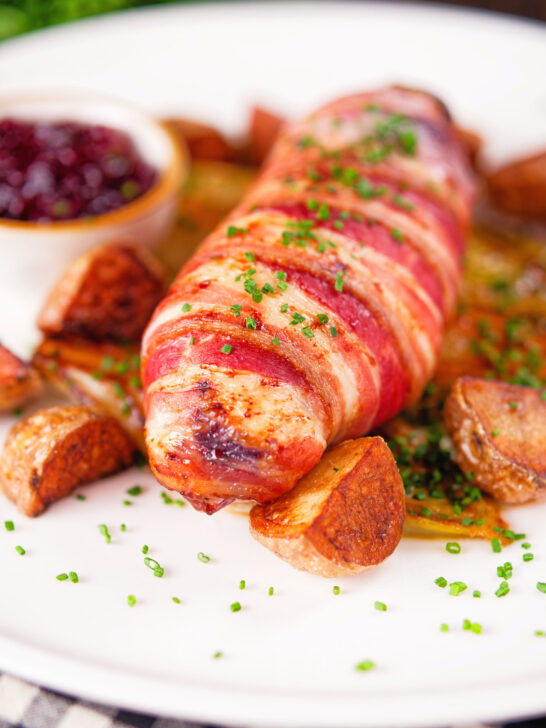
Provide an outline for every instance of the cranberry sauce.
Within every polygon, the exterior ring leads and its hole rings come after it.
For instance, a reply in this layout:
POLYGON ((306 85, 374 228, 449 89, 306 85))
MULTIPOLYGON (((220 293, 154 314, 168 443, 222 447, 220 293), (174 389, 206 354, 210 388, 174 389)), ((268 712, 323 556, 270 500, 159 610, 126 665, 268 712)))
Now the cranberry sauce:
POLYGON ((157 175, 156 171, 141 159, 132 141, 125 133, 104 126, 92 126, 71 122, 47 123, 0 119, 0 217, 13 220, 45 222, 95 216, 117 209, 145 193, 153 184, 157 175))

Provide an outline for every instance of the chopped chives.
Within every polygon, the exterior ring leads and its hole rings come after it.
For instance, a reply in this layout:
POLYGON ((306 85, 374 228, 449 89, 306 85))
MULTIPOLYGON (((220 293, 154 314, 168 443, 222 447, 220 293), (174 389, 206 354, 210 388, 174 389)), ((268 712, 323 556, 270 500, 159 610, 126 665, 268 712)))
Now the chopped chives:
POLYGON ((75 496, 77 500, 81 501, 85 501, 86 500, 86 496, 82 494, 78 494, 75 496))
POLYGON ((197 555, 198 560, 203 563, 207 563, 211 561, 210 557, 202 552, 199 552, 197 555))
POLYGON ((368 671, 374 668, 375 667, 375 663, 374 662, 370 660, 366 660, 356 665, 355 669, 358 671, 368 671))
POLYGON ((26 553, 25 549, 22 546, 18 545, 15 548, 15 549, 19 555, 25 555, 26 553))
POLYGON ((69 578, 72 583, 77 583, 79 582, 79 578, 76 572, 72 571, 70 571, 68 575, 69 578))
POLYGON ((214 659, 218 659, 223 656, 222 655, 223 653, 221 651, 217 651, 213 656, 214 659))
POLYGON ((143 491, 142 487, 139 485, 135 485, 126 491, 128 495, 132 496, 136 496, 140 495, 143 491))
POLYGON ((226 354, 230 354, 233 348, 233 346, 228 344, 224 344, 220 349, 221 353, 226 354))
POLYGON ((191 305, 187 303, 184 303, 182 307, 182 312, 186 313, 190 311, 191 309, 191 305))
POLYGON ((496 596, 500 598, 504 596, 509 593, 510 589, 509 585, 507 581, 502 581, 499 587, 495 593, 496 596))
POLYGON ((107 545, 111 543, 111 536, 109 532, 108 527, 104 524, 100 524, 98 527, 99 533, 105 537, 105 541, 107 545))
POLYGON ((64 581, 68 579, 68 574, 64 573, 61 573, 57 575, 56 578, 58 581, 64 581))
POLYGON ((434 583, 440 587, 442 588, 446 587, 448 582, 447 581, 444 577, 438 577, 435 581, 434 583))
POLYGON ((534 559, 534 555, 532 553, 528 552, 523 554, 523 561, 526 562, 532 561, 534 559))
POLYGON ((448 542, 446 545, 446 551, 453 554, 459 554, 461 550, 461 545, 457 542, 448 542))
POLYGON ((246 586, 246 582, 245 580, 241 580, 239 584, 239 588, 240 590, 244 590, 246 586))
POLYGON ((126 524, 122 523, 120 526, 120 530, 121 532, 125 532, 126 530, 126 524))
POLYGON ((181 604, 181 600, 178 597, 174 596, 173 595, 172 600, 175 604, 181 604))
POLYGON ((527 549, 531 548, 531 544, 527 542, 523 543, 521 545, 522 548, 527 549))
POLYGON ((339 595, 340 593, 340 588, 338 585, 334 585, 336 586, 333 586, 332 591, 334 595, 339 595))
POLYGON ((502 550, 501 542, 500 542, 499 538, 493 538, 492 540, 491 538, 491 543, 492 551, 495 553, 500 553, 502 550))
POLYGON ((537 582, 536 587, 540 592, 545 593, 546 593, 546 583, 544 582, 537 582))
POLYGON ((450 584, 450 595, 458 596, 462 592, 467 589, 467 585, 462 582, 458 581, 450 584))
POLYGON ((244 234, 248 232, 247 229, 243 228, 238 228, 235 226, 229 226, 226 233, 228 238, 230 238, 235 236, 239 234, 244 234))
POLYGON ((387 605, 384 603, 379 601, 375 601, 374 604, 374 608, 379 611, 387 611, 387 605))
POLYGON ((339 271, 336 274, 336 278, 334 286, 336 291, 340 292, 343 290, 344 282, 343 273, 339 271))
POLYGON ((476 598, 481 598, 481 591, 477 590, 474 590, 473 593, 473 597, 476 598))
POLYGON ((127 600, 129 607, 134 607, 136 603, 136 597, 133 595, 128 595, 127 600))
POLYGON ((270 586, 272 587, 269 587, 268 591, 268 595, 271 596, 274 594, 274 587, 270 586))
POLYGON ((5 530, 10 532, 13 531, 14 531, 15 527, 13 521, 5 521, 4 524, 5 530))
POLYGON ((142 550, 142 554, 146 555, 149 551, 149 546, 147 545, 143 545, 142 550))
POLYGON ((156 560, 150 557, 146 556, 144 559, 144 563, 147 568, 151 569, 156 577, 161 578, 164 574, 164 570, 156 560))
POLYGON ((237 612, 241 610, 241 605, 238 601, 233 603, 230 606, 230 611, 233 612, 237 612))
POLYGON ((443 622, 440 626, 440 631, 444 632, 448 632, 449 631, 449 627, 448 624, 444 623, 443 622))

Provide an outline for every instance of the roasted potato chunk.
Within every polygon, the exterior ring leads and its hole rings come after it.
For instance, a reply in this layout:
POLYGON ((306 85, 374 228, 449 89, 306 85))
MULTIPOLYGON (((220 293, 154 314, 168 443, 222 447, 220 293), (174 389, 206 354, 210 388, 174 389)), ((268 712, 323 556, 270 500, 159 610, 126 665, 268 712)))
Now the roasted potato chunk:
POLYGON ((455 446, 457 461, 464 472, 474 472, 474 482, 500 502, 513 504, 546 498, 546 402, 543 398, 544 391, 500 382, 464 377, 456 381, 444 407, 444 420, 455 446))
POLYGON ((0 343, 0 412, 10 411, 36 395, 40 392, 42 383, 37 371, 21 360, 0 343))
POLYGON ((546 150, 507 164, 488 175, 486 180, 490 196, 494 204, 504 211, 515 215, 542 218, 546 218, 546 150))
POLYGON ((63 498, 77 487, 130 466, 133 458, 133 446, 115 419, 84 406, 55 406, 38 411, 14 425, 7 437, 0 460, 0 485, 5 495, 15 503, 21 512, 32 518, 42 513, 49 504, 63 498))
POLYGON ((38 326, 46 335, 65 336, 80 336, 98 341, 107 340, 119 341, 139 339, 155 307, 164 294, 166 284, 163 270, 160 265, 147 251, 125 243, 110 243, 98 247, 81 256, 70 264, 50 294, 38 318, 38 326))
POLYGON ((170 118, 163 122, 172 133, 186 145, 192 159, 223 161, 229 161, 234 158, 235 152, 232 146, 218 130, 210 126, 194 120, 183 118, 170 118))
POLYGON ((285 119, 272 112, 260 107, 254 107, 251 112, 250 122, 249 145, 250 161, 256 165, 261 165, 267 156, 275 141, 281 129, 285 123, 285 119))
POLYGON ((144 434, 143 394, 139 374, 140 360, 138 343, 123 346, 105 342, 100 343, 87 341, 79 338, 71 339, 46 339, 41 342, 33 358, 34 365, 56 389, 73 401, 96 408, 102 412, 116 418, 138 448, 145 453, 144 434))
POLYGON ((264 546, 296 568, 326 577, 335 577, 357 573, 381 562, 394 551, 401 537, 405 514, 403 485, 392 455, 381 437, 369 437, 344 442, 325 453, 321 460, 293 489, 276 500, 267 504, 254 506, 250 514, 250 533, 264 546))
POLYGON ((196 247, 226 216, 240 201, 252 182, 256 174, 254 168, 237 164, 206 160, 198 160, 191 164, 190 173, 181 195, 176 223, 169 235, 160 245, 156 252, 173 277, 194 252, 196 247))
POLYGON ((470 164, 475 171, 479 171, 480 166, 479 161, 480 154, 483 144, 483 140, 477 133, 470 129, 456 125, 454 126, 455 133, 468 158, 470 164))

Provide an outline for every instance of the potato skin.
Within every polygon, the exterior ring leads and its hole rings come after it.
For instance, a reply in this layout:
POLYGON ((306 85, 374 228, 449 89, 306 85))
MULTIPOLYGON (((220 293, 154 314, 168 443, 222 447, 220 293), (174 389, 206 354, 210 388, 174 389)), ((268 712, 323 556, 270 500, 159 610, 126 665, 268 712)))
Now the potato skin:
POLYGON ((50 294, 38 318, 38 326, 47 335, 68 337, 79 336, 97 341, 109 340, 118 342, 139 339, 155 307, 165 292, 165 278, 161 265, 146 251, 126 243, 109 243, 98 247, 79 257, 68 266, 50 294))
POLYGON ((468 377, 462 377, 456 381, 445 404, 444 413, 445 424, 455 444, 457 461, 464 472, 474 472, 474 482, 501 503, 514 504, 546 499, 546 404, 540 390, 499 382, 468 377))
POLYGON ((378 564, 393 552, 401 538, 405 515, 404 487, 392 455, 385 442, 379 437, 368 437, 343 442, 325 453, 321 461, 293 489, 276 500, 267 504, 254 506, 250 514, 250 532, 260 543, 296 568, 326 577, 335 577, 357 573, 378 564))
POLYGON ((23 514, 33 517, 39 515, 49 504, 67 495, 78 486, 116 472, 130 465, 133 457, 133 446, 115 419, 101 414, 91 408, 78 406, 57 406, 43 409, 16 423, 8 434, 0 460, 0 485, 5 495, 13 501, 23 514))
POLYGON ((9 411, 23 403, 40 392, 42 387, 41 379, 37 371, 21 360, 0 343, 0 412, 9 411))
POLYGON ((44 379, 70 400, 99 410, 103 413, 114 417, 140 450, 145 454, 144 431, 143 395, 139 374, 140 361, 138 344, 128 344, 123 346, 108 342, 94 342, 79 338, 46 338, 40 343, 33 358, 33 364, 41 373, 44 379))
POLYGON ((546 149, 531 156, 519 159, 496 170, 486 178, 489 194, 494 204, 506 212, 521 216, 546 218, 546 149))

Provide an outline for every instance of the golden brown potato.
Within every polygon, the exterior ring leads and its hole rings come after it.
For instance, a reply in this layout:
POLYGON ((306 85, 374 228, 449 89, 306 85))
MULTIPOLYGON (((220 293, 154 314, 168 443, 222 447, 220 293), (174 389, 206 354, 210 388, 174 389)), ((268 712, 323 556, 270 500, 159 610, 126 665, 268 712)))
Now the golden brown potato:
POLYGON ((110 243, 98 247, 81 256, 70 264, 50 294, 39 316, 38 326, 46 335, 65 336, 80 336, 96 340, 134 340, 140 337, 155 307, 165 292, 165 275, 160 265, 147 251, 125 243, 110 243))
POLYGON ((509 213, 517 215, 542 218, 546 218, 546 150, 525 158, 519 159, 500 168, 487 176, 486 180, 490 196, 494 204, 509 213))
POLYGON ((349 440, 326 452, 320 462, 290 491, 271 503, 255 506, 250 513, 250 533, 264 546, 296 568, 326 577, 334 577, 357 573, 381 562, 394 551, 401 537, 405 514, 403 485, 390 450, 380 436, 349 440))
POLYGON ((546 498, 546 402, 543 398, 543 391, 499 382, 466 377, 457 380, 445 404, 444 413, 445 423, 455 445, 457 461, 464 472, 474 472, 474 482, 500 502, 513 504, 546 498))
POLYGON ((10 411, 39 393, 42 385, 41 380, 36 370, 21 360, 0 343, 0 412, 10 411))
POLYGON ((241 200, 256 175, 255 168, 232 163, 204 160, 198 160, 191 164, 190 173, 181 195, 176 223, 169 235, 160 245, 156 252, 173 276, 193 253, 196 247, 226 216, 241 200))
POLYGON ((88 407, 80 406, 56 406, 41 410, 15 424, 8 435, 0 460, 0 484, 5 495, 13 501, 24 514, 33 517, 38 515, 51 503, 63 498, 77 487, 130 466, 133 455, 133 446, 115 419, 101 414, 88 407))
POLYGON ((249 151, 251 164, 261 165, 267 156, 286 120, 272 112, 261 107, 254 107, 251 112, 249 138, 249 151))
POLYGON ((123 346, 105 342, 100 343, 87 341, 79 338, 70 339, 46 339, 41 342, 33 358, 34 365, 55 388, 70 399, 85 405, 95 407, 104 413, 115 417, 134 442, 135 446, 145 453, 145 448, 143 431, 144 426, 143 395, 139 374, 140 363, 139 344, 132 344, 123 346))
POLYGON ((234 160, 235 152, 232 146, 218 130, 210 126, 194 120, 183 118, 170 118, 163 122, 171 132, 185 143, 192 159, 224 161, 234 160))
POLYGON ((483 140, 477 133, 470 129, 456 125, 455 125, 454 130, 464 150, 473 169, 479 172, 479 157, 483 144, 483 140))

